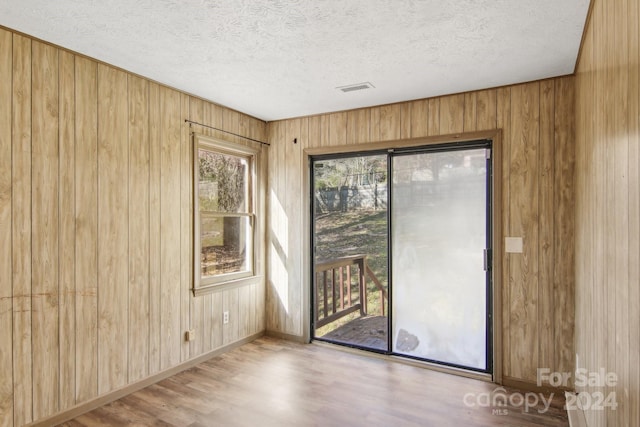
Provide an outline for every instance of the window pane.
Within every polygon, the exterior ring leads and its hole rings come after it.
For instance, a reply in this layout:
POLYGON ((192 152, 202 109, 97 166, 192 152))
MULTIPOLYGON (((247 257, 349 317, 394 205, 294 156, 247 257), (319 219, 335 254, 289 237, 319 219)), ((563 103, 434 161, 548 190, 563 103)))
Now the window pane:
POLYGON ((486 153, 484 149, 465 150, 397 156, 393 158, 392 218, 393 312, 393 350, 398 353, 483 370, 487 370, 487 278, 483 260, 484 250, 487 246, 487 184, 486 153))
POLYGON ((224 217, 205 214, 201 214, 200 232, 201 236, 201 275, 203 279, 223 274, 251 271, 251 234, 250 218, 245 216, 237 217, 224 217))
POLYGON ((388 271, 387 240, 388 231, 387 212, 387 154, 350 155, 346 154, 338 158, 328 159, 314 159, 312 164, 313 178, 314 272, 313 293, 314 337, 333 342, 384 351, 388 351, 388 271))
POLYGON ((248 162, 246 158, 231 155, 212 152, 202 148, 198 150, 199 166, 199 186, 198 190, 200 211, 219 212, 246 213, 248 208, 247 203, 248 196, 247 185, 248 162))

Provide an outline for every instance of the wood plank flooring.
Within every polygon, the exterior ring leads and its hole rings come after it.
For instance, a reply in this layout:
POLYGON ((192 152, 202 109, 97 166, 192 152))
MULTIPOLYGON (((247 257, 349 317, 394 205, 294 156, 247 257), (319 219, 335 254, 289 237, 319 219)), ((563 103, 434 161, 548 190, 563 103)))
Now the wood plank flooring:
POLYGON ((481 381, 441 373, 401 363, 338 350, 322 345, 305 345, 264 337, 222 355, 63 424, 67 427, 128 425, 153 426, 424 426, 568 426, 563 397, 556 394, 547 412, 542 403, 525 411, 523 400, 526 396, 533 402, 533 396, 511 389, 507 390, 506 406, 499 407, 481 406, 492 399, 484 399, 502 391, 497 385, 481 381))

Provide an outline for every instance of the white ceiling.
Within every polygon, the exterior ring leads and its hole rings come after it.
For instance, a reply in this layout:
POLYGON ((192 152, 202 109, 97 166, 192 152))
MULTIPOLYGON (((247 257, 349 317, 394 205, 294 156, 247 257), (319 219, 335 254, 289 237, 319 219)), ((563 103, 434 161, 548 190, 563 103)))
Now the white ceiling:
POLYGON ((590 0, 192 0, 3 0, 0 4, 0 24, 117 66, 168 85, 265 120, 272 120, 370 106, 499 86, 573 73, 590 0), (336 87, 370 81, 376 88, 347 93, 340 92, 336 87))

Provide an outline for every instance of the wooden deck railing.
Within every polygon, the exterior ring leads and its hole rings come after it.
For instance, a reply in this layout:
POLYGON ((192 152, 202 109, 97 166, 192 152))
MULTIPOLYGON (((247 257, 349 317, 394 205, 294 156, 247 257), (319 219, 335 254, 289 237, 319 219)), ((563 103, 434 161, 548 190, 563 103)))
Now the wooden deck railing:
POLYGON ((380 291, 381 315, 385 313, 384 306, 388 296, 385 288, 367 264, 365 255, 355 255, 317 263, 315 269, 316 281, 314 314, 316 328, 321 327, 354 312, 359 311, 361 316, 367 315, 367 287, 366 282, 367 278, 371 279, 376 289, 380 291))

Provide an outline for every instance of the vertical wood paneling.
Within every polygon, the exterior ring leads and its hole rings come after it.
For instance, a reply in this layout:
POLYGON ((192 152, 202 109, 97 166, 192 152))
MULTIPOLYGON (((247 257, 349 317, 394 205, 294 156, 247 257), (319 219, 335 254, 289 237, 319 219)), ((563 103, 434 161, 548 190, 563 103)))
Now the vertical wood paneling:
MULTIPOLYGON (((586 188, 588 182, 592 176, 582 173, 581 169, 590 163, 588 159, 590 155, 585 135, 592 134, 593 121, 587 108, 588 103, 586 99, 593 95, 584 89, 589 86, 585 83, 590 81, 589 73, 585 72, 585 65, 590 66, 593 49, 592 48, 593 33, 589 29, 590 23, 585 31, 579 66, 582 68, 576 78, 576 128, 576 169, 575 188, 576 192, 575 241, 576 274, 575 279, 576 286, 575 305, 575 326, 576 355, 578 359, 575 367, 590 366, 592 362, 589 353, 581 353, 581 346, 585 339, 585 332, 590 330, 591 317, 586 315, 593 299, 587 291, 593 289, 593 280, 591 274, 586 274, 586 265, 592 258, 593 247, 591 238, 592 230, 591 224, 594 210, 591 201, 579 193, 581 189, 586 188), (576 214, 578 209, 582 211, 581 215, 576 214), (586 233, 588 229, 591 233, 586 233)), ((593 14, 590 22, 593 23, 593 14)))
POLYGON ((59 239, 58 243, 59 263, 59 284, 60 294, 59 301, 60 385, 59 391, 60 401, 60 411, 69 408, 75 404, 75 353, 76 345, 75 308, 76 294, 75 271, 75 148, 75 56, 67 52, 61 51, 59 57, 59 146, 60 153, 59 172, 59 239))
POLYGON ((577 121, 575 128, 578 151, 576 159, 575 241, 576 265, 575 297, 576 301, 576 351, 580 361, 579 366, 592 372, 601 368, 617 374, 618 383, 610 387, 593 386, 580 389, 591 393, 614 393, 619 407, 585 411, 589 426, 622 425, 638 425, 640 414, 640 374, 637 361, 640 337, 639 252, 640 218, 638 172, 639 141, 638 110, 639 99, 638 0, 611 2, 594 0, 577 71, 575 113, 577 121))
POLYGON ((266 330, 266 317, 267 313, 266 296, 266 285, 265 281, 263 281, 256 286, 256 302, 257 306, 256 317, 256 329, 255 333, 261 332, 266 330))
POLYGON ((249 328, 245 336, 247 336, 259 333, 261 331, 259 318, 260 314, 264 312, 263 308, 264 306, 258 302, 263 298, 259 297, 258 289, 262 287, 257 283, 250 287, 249 302, 248 307, 246 312, 250 315, 246 316, 248 320, 249 328))
MULTIPOLYGON (((252 127, 251 124, 252 118, 251 118, 245 114, 239 114, 238 126, 237 130, 239 135, 244 135, 250 137, 252 133, 251 131, 252 127)), ((250 141, 243 138, 238 138, 239 140, 238 142, 246 146, 250 146, 255 143, 250 141)))
MULTIPOLYGON (((232 110, 226 109, 222 111, 222 121, 224 128, 237 135, 239 131, 239 112, 232 110)), ((244 140, 235 136, 228 135, 223 138, 235 143, 243 144, 244 140)))
MULTIPOLYGON (((640 52, 639 33, 640 9, 638 1, 629 1, 627 13, 628 23, 627 33, 629 34, 628 45, 628 58, 629 86, 628 90, 629 150, 629 230, 628 239, 629 243, 628 302, 628 314, 632 320, 640 311, 640 288, 637 284, 640 279, 640 227, 640 103, 640 52)), ((629 367, 628 381, 629 398, 629 425, 640 425, 640 365, 629 356, 628 361, 629 367)), ((640 335, 640 321, 629 321, 629 355, 640 354, 640 335)))
MULTIPOLYGON (((593 271, 594 279, 593 291, 594 295, 591 305, 595 319, 593 320, 591 330, 595 332, 594 343, 594 354, 590 366, 597 362, 603 365, 608 365, 607 354, 609 347, 606 320, 607 306, 606 267, 609 263, 605 246, 606 233, 611 231, 602 226, 598 228, 597 224, 604 224, 606 220, 606 199, 608 191, 606 187, 606 151, 604 145, 606 137, 605 124, 606 115, 605 92, 606 84, 604 72, 606 65, 604 61, 604 56, 609 47, 606 44, 606 31, 597 31, 594 36, 594 46, 593 61, 600 63, 594 70, 595 107, 591 113, 594 121, 593 130, 594 144, 591 164, 594 168, 594 175, 591 183, 593 190, 594 215, 593 222, 594 240, 594 259, 603 262, 598 262, 593 271)), ((606 28, 606 23, 604 9, 606 2, 595 2, 593 7, 595 20, 597 28, 606 28)), ((606 425, 606 412, 590 412, 596 418, 587 421, 593 425, 606 425)), ((595 388, 591 387, 590 392, 596 392, 595 388)))
MULTIPOLYGON (((603 285, 595 287, 600 303, 596 308, 597 317, 602 326, 596 328, 597 342, 603 344, 596 347, 595 359, 600 361, 609 366, 608 352, 611 346, 611 336, 606 333, 609 329, 608 320, 609 309, 608 304, 609 291, 608 286, 608 269, 611 265, 612 260, 607 248, 611 245, 607 238, 607 234, 612 232, 612 228, 597 227, 597 224, 602 224, 607 220, 609 212, 608 205, 612 200, 612 194, 608 183, 612 182, 611 176, 608 172, 608 158, 612 154, 605 148, 606 134, 606 94, 602 87, 607 87, 605 69, 598 69, 596 76, 597 86, 601 86, 596 95, 600 102, 596 108, 596 122, 594 126, 594 133, 597 143, 595 156, 601 160, 596 163, 596 179, 593 183, 596 194, 595 200, 596 208, 595 227, 596 237, 595 241, 597 257, 603 261, 595 270, 595 282, 603 285)), ((599 422, 607 423, 607 412, 596 415, 599 422)), ((605 31, 600 36, 598 42, 606 46, 605 31)), ((607 20, 602 19, 604 26, 607 20)), ((594 387, 591 392, 596 392, 594 387)), ((598 324, 594 321, 594 327, 598 324)))
POLYGON ((477 102, 478 92, 471 92, 464 94, 464 109, 463 128, 464 132, 469 132, 477 130, 477 102))
POLYGON ((440 135, 440 104, 441 98, 432 98, 428 100, 428 136, 440 135))
POLYGON ((58 259, 58 179, 59 157, 58 134, 58 51, 53 47, 35 41, 32 45, 32 198, 31 202, 32 216, 32 305, 33 309, 32 322, 33 370, 33 415, 35 419, 55 413, 58 409, 59 368, 58 277, 59 266, 58 259))
POLYGON ((440 98, 439 134, 450 134, 463 132, 464 124, 465 106, 464 108, 465 97, 464 93, 459 95, 451 95, 440 98))
POLYGON ((477 130, 488 130, 497 128, 496 120, 497 110, 497 102, 496 98, 497 94, 497 90, 485 90, 477 93, 476 100, 476 126, 477 130))
POLYGON ((554 179, 555 188, 554 197, 554 259, 564 261, 553 263, 553 311, 555 335, 553 340, 555 356, 553 365, 560 372, 571 372, 574 368, 574 331, 575 285, 575 182, 575 125, 574 116, 575 94, 575 81, 571 78, 562 78, 555 81, 555 121, 554 136, 555 140, 554 179))
MULTIPOLYGON (((291 298, 300 295, 293 287, 295 278, 292 268, 293 251, 297 248, 291 236, 292 228, 289 224, 293 215, 291 211, 291 205, 294 196, 287 191, 291 183, 295 188, 299 187, 287 180, 293 179, 294 172, 286 169, 296 161, 289 158, 294 153, 290 139, 289 122, 280 122, 276 132, 284 143, 279 146, 277 155, 280 160, 281 171, 277 175, 277 201, 279 210, 276 223, 276 228, 279 232, 275 235, 276 243, 281 250, 276 260, 275 266, 278 270, 279 281, 276 285, 278 289, 276 302, 284 309, 279 315, 277 321, 285 330, 292 331, 296 328, 294 319, 290 319, 287 314, 295 303, 291 298)), ((336 117, 332 118, 328 114, 323 121, 327 126, 326 143, 331 143, 332 133, 338 140, 342 140, 343 135, 337 124, 343 124, 342 118, 336 117), (336 123, 331 127, 332 120, 336 123)), ((346 136, 346 127, 343 128, 346 136)))
POLYGON ((229 344, 237 340, 239 335, 240 320, 239 317, 239 288, 233 288, 222 292, 222 303, 223 311, 229 311, 229 322, 223 325, 222 337, 223 345, 229 344))
MULTIPOLYGON (((606 175, 605 170, 605 154, 602 142, 603 138, 605 113, 604 92, 602 88, 604 80, 601 66, 594 69, 593 82, 595 105, 590 113, 594 122, 592 130, 593 134, 593 152, 588 154, 591 158, 589 164, 594 166, 594 175, 589 183, 593 189, 593 234, 592 244, 594 248, 593 259, 603 260, 604 262, 597 264, 591 273, 594 275, 592 289, 593 295, 589 305, 595 318, 592 322, 589 329, 594 332, 594 343, 602 344, 594 346, 590 362, 587 366, 592 366, 596 363, 606 364, 606 351, 607 351, 604 313, 606 312, 603 306, 606 302, 606 295, 604 269, 605 262, 604 237, 607 230, 603 227, 596 226, 605 222, 605 193, 604 184, 606 175)), ((603 55, 602 50, 595 47, 604 45, 604 39, 605 31, 599 31, 594 35, 593 44, 593 56, 594 66, 596 61, 600 62, 603 55)), ((604 28, 603 15, 603 2, 594 2, 593 9, 594 26, 604 28)), ((605 425, 604 413, 590 413, 597 418, 588 420, 589 424, 596 425, 605 425)), ((595 389, 592 386, 589 391, 594 393, 595 389)))
POLYGON ((554 141, 555 133, 555 111, 554 81, 546 80, 540 83, 540 108, 539 169, 540 173, 538 187, 539 210, 538 233, 539 237, 538 254, 539 265, 538 308, 539 353, 537 366, 550 368, 555 365, 554 300, 553 289, 554 283, 554 265, 557 264, 555 255, 554 234, 554 219, 557 215, 554 205, 555 159, 556 154, 554 141))
POLYGON ((380 107, 379 108, 379 140, 385 141, 386 140, 396 140, 401 138, 401 104, 392 104, 380 107))
MULTIPOLYGON (((224 110, 222 107, 212 104, 210 112, 210 125, 217 128, 224 128, 223 116, 224 110)), ((213 130, 211 134, 212 136, 217 137, 224 137, 224 133, 213 130)))
POLYGON ((76 136, 75 153, 76 162, 75 183, 75 211, 76 233, 75 239, 76 305, 76 366, 76 399, 79 403, 97 396, 97 335, 98 321, 97 302, 98 240, 97 169, 98 171, 97 126, 97 66, 94 62, 80 57, 76 57, 76 115, 75 132, 76 136))
POLYGON ((220 348, 223 344, 223 294, 222 292, 216 292, 211 295, 211 304, 212 306, 211 317, 207 319, 207 324, 210 325, 211 344, 211 348, 214 349, 220 348))
MULTIPOLYGON (((502 336, 503 356, 503 375, 507 376, 511 374, 511 363, 510 350, 511 346, 510 335, 510 319, 511 307, 509 303, 511 300, 511 289, 513 284, 510 278, 510 256, 506 255, 502 261, 502 323, 503 327, 501 332, 502 336)), ((511 133, 511 88, 500 88, 496 94, 496 119, 497 127, 502 130, 503 144, 503 159, 511 159, 510 139, 511 133)), ((510 236, 510 217, 509 213, 511 189, 510 180, 510 161, 503 161, 502 170, 503 185, 502 204, 502 230, 504 236, 510 236)))
MULTIPOLYGON (((190 345, 184 338, 184 332, 190 328, 191 322, 191 312, 190 308, 192 296, 190 290, 193 286, 191 279, 191 273, 193 269, 191 256, 193 244, 193 235, 191 229, 191 202, 193 195, 191 188, 192 177, 191 172, 191 150, 189 126, 184 123, 184 119, 189 113, 189 96, 185 94, 180 94, 180 109, 178 125, 180 126, 180 141, 178 149, 179 156, 174 160, 179 166, 180 178, 179 182, 180 190, 179 204, 180 208, 180 221, 179 225, 180 241, 180 253, 179 257, 180 271, 180 282, 178 289, 180 293, 181 309, 180 343, 181 353, 181 361, 185 361, 196 354, 190 354, 190 345)), ((195 329, 200 330, 206 326, 202 323, 195 329)), ((202 352, 203 339, 200 339, 200 352, 202 352)))
MULTIPOLYGON (((273 265, 277 274, 277 280, 275 284, 277 289, 276 298, 272 301, 283 309, 275 317, 276 324, 288 331, 287 326, 292 324, 292 321, 288 319, 286 314, 289 310, 289 288, 292 284, 287 281, 288 277, 288 272, 286 267, 290 254, 289 241, 288 212, 286 211, 287 193, 287 176, 285 167, 286 163, 287 142, 286 123, 282 121, 276 128, 276 134, 279 140, 284 140, 285 144, 279 144, 276 156, 280 166, 280 173, 276 172, 275 201, 278 210, 275 217, 275 224, 277 232, 274 236, 275 240, 275 244, 279 251, 275 258, 273 265)), ((323 131, 321 137, 324 142, 329 144, 330 126, 330 120, 329 116, 322 116, 321 123, 324 123, 326 131, 323 131)))
MULTIPOLYGON (((603 114, 596 114, 596 110, 602 106, 601 91, 583 91, 582 97, 594 97, 595 102, 591 109, 584 111, 585 119, 581 126, 577 129, 579 133, 576 144, 578 149, 584 149, 585 165, 577 165, 576 170, 578 174, 576 181, 580 181, 580 176, 585 174, 580 170, 588 166, 593 168, 593 174, 586 175, 584 185, 593 191, 585 198, 586 206, 582 207, 576 206, 576 217, 577 223, 581 216, 578 212, 580 208, 587 216, 589 234, 585 235, 586 245, 590 256, 584 261, 588 263, 595 259, 601 260, 603 256, 601 232, 596 228, 596 223, 601 224, 603 220, 601 212, 603 204, 600 199, 603 193, 600 187, 603 174, 601 170, 602 161, 595 161, 601 158, 600 148, 595 143, 599 136, 603 114), (591 147, 581 146, 588 141, 586 134, 594 135, 591 147)), ((586 322, 584 326, 586 334, 594 334, 593 342, 603 343, 603 328, 595 326, 602 321, 601 311, 602 297, 602 287, 594 284, 602 282, 601 272, 603 266, 599 263, 591 269, 583 269, 587 276, 582 279, 591 283, 587 290, 590 294, 585 305, 585 309, 592 317, 584 315, 576 319, 576 324, 581 326, 581 320, 586 322)), ((586 352, 584 361, 578 361, 578 366, 591 366, 603 360, 599 356, 600 349, 605 345, 593 346, 592 351, 586 352)), ((585 40, 590 43, 591 49, 585 50, 585 56, 589 56, 591 65, 595 59, 595 48, 598 39, 594 33, 590 35, 591 31, 587 31, 585 40)), ((591 25, 594 26, 602 14, 595 11, 601 6, 602 2, 594 2, 592 8, 591 25)), ((599 74, 594 68, 587 77, 589 81, 587 86, 595 89, 599 74)), ((584 187, 576 188, 576 197, 577 203, 583 195, 580 194, 584 187)), ((580 110, 582 105, 586 105, 584 99, 580 104, 576 104, 576 109, 580 110)), ((576 348, 579 358, 582 352, 577 342, 576 348)), ((589 424, 596 424, 593 419, 586 418, 589 424)), ((575 249, 583 249, 581 245, 575 249)), ((578 296, 578 286, 576 292, 578 296)))
POLYGON ((129 294, 128 225, 128 183, 129 163, 128 130, 127 75, 123 72, 101 64, 98 67, 98 237, 100 243, 98 247, 98 388, 101 394, 127 384, 128 337, 129 294))
POLYGON ((510 262, 509 279, 511 290, 510 301, 510 347, 512 366, 512 375, 517 378, 536 382, 536 371, 538 356, 538 343, 539 335, 537 322, 538 300, 538 219, 539 212, 538 197, 538 175, 539 165, 538 156, 539 134, 539 82, 513 87, 511 97, 512 103, 510 175, 510 235, 523 238, 523 254, 512 254, 510 262))
MULTIPOLYGON (((381 107, 374 107, 370 109, 370 127, 369 125, 370 133, 370 141, 372 142, 381 141, 381 130, 380 132, 381 124, 381 107)), ((322 146, 326 146, 330 145, 330 140, 329 143, 323 143, 322 146)))
MULTIPOLYGON (((213 338, 215 334, 221 332, 221 330, 215 330, 215 320, 220 318, 218 311, 214 313, 213 298, 213 294, 203 295, 203 312, 202 323, 198 326, 203 332, 203 350, 205 353, 214 349, 214 342, 213 338)), ((193 320, 194 314, 192 310, 191 317, 193 320)))
MULTIPOLYGON (((269 227, 268 225, 270 220, 268 208, 269 194, 269 171, 270 147, 261 146, 259 178, 261 182, 260 187, 264 189, 258 196, 259 205, 262 209, 261 216, 259 223, 260 230, 258 235, 261 236, 262 243, 260 253, 260 259, 256 264, 265 275, 265 279, 260 281, 256 289, 256 320, 257 332, 266 330, 266 307, 268 267, 267 261, 269 240, 269 227)), ((263 126, 255 126, 252 134, 254 138, 263 141, 268 141, 268 125, 263 126)))
POLYGON ((253 310, 252 302, 253 286, 245 286, 238 289, 239 295, 238 294, 239 302, 239 337, 245 337, 250 335, 253 328, 252 327, 253 318, 252 314, 253 310), (247 315, 240 315, 240 313, 247 313, 247 315))
MULTIPOLYGON (((370 130, 369 129, 370 121, 368 120, 369 112, 367 109, 360 109, 347 112, 347 138, 346 143, 349 144, 363 143, 369 141, 370 130)), ((312 121, 312 118, 307 119, 312 121)))
POLYGON ((149 249, 150 253, 149 262, 149 323, 150 327, 149 340, 149 375, 161 370, 161 336, 162 332, 161 323, 161 185, 161 150, 160 129, 162 122, 160 112, 160 104, 159 85, 149 82, 149 181, 150 185, 149 192, 149 249))
POLYGON ((150 183, 149 109, 148 81, 137 77, 128 76, 129 171, 128 184, 129 190, 128 211, 129 251, 129 265, 128 298, 131 309, 129 314, 128 355, 128 382, 135 381, 148 375, 150 317, 149 319, 149 270, 150 254, 149 199, 150 183))
MULTIPOLYGON (((308 138, 312 147, 321 144, 321 116, 313 116, 309 118, 309 133, 308 138)), ((369 121, 365 115, 366 126, 358 124, 358 132, 364 131, 367 142, 370 138, 369 121)), ((274 140, 275 134, 271 131, 279 125, 279 122, 274 122, 268 124, 269 130, 269 141, 274 140)), ((270 152, 270 160, 273 159, 273 152, 277 149, 277 145, 271 147, 270 152)), ((268 170, 270 175, 272 172, 270 167, 268 170)))
MULTIPOLYGON (((630 404, 626 397, 629 389, 629 367, 627 358, 629 354, 629 315, 627 302, 629 297, 629 239, 629 215, 625 221, 615 221, 614 230, 614 273, 611 292, 615 297, 615 303, 612 314, 612 322, 615 333, 615 342, 613 346, 615 361, 612 365, 618 376, 618 383, 610 390, 623 397, 615 414, 610 412, 611 418, 616 425, 629 425, 630 404)), ((613 10, 610 10, 614 27, 620 27, 618 31, 613 32, 612 67, 611 77, 613 81, 612 95, 616 101, 612 101, 614 119, 611 124, 611 129, 629 129, 627 113, 629 81, 628 62, 627 0, 613 1, 613 10)), ((616 138, 614 149, 613 170, 614 174, 614 215, 621 211, 629 213, 629 192, 630 188, 629 177, 629 136, 628 131, 616 138)))
POLYGON ((32 281, 31 258, 32 250, 31 221, 31 168, 31 40, 25 37, 13 34, 12 147, 12 227, 13 337, 14 426, 19 426, 33 421, 32 342, 31 303, 32 281))
MULTIPOLYGON (((189 117, 189 96, 45 43, 0 28, 0 230, 0 253, 0 338, 0 426, 21 426, 86 402, 214 349, 262 331, 265 326, 265 283, 257 283, 196 298, 191 295, 192 266, 191 155, 190 130, 183 120, 189 117), (193 353, 183 337, 190 324, 204 339, 193 353), (232 320, 223 338, 222 307, 229 307, 232 320), (204 301, 202 316, 192 317, 191 303, 204 301)), ((203 122, 258 139, 266 139, 266 123, 201 100, 203 122)), ((258 276, 265 276, 263 248, 257 247, 258 276)), ((206 131, 214 136, 248 145, 242 138, 230 138, 222 132, 206 131)))
MULTIPOLYGON (((205 333, 210 336, 210 331, 205 331, 204 327, 195 328, 195 326, 205 325, 206 314, 204 310, 205 298, 195 298, 191 300, 191 324, 190 328, 195 329, 195 340, 190 343, 190 348, 191 354, 200 354, 203 350, 205 333)), ((209 118, 204 119, 204 104, 202 100, 192 97, 190 99, 189 112, 189 116, 191 120, 201 123, 209 122, 209 118)), ((209 133, 206 129, 204 133, 209 133)), ((185 148, 183 143, 182 148, 185 148)))
MULTIPOLYGON (((278 148, 282 144, 275 144, 270 147, 269 154, 269 166, 267 170, 267 208, 269 211, 269 215, 267 219, 267 227, 265 231, 266 236, 266 259, 268 275, 266 279, 265 300, 266 307, 274 307, 276 299, 276 273, 274 268, 278 251, 278 247, 276 237, 277 230, 276 217, 277 201, 276 188, 278 176, 273 167, 278 148)), ((281 312, 280 308, 274 309, 267 310, 265 317, 266 330, 282 331, 276 321, 276 316, 279 316, 281 312)), ((267 124, 268 138, 269 142, 275 140, 277 122, 267 124)), ((319 123, 319 116, 310 118, 310 121, 319 123)), ((319 132, 318 125, 313 128, 318 131, 314 136, 319 138, 319 132)), ((213 303, 215 310, 215 300, 213 303)))
POLYGON ((12 246, 11 242, 12 228, 12 141, 11 137, 12 101, 12 33, 0 29, 0 76, 4 76, 0 81, 0 236, 6 236, 0 242, 0 251, 3 255, 0 259, 0 346, 3 350, 0 354, 0 426, 5 427, 13 425, 13 355, 11 350, 13 338, 12 311, 12 246))
MULTIPOLYGON (((286 180, 286 176, 282 167, 285 163, 285 146, 283 142, 271 146, 269 158, 272 162, 268 170, 270 175, 268 192, 270 211, 269 220, 268 239, 269 255, 268 253, 269 273, 267 295, 267 306, 279 308, 270 310, 267 315, 267 330, 286 331, 286 319, 288 289, 285 276, 285 265, 288 254, 288 238, 286 226, 287 219, 284 212, 285 198, 286 193, 284 187, 286 180), (273 165, 277 165, 274 169, 273 165)), ((270 124, 270 140, 285 141, 286 135, 283 122, 270 124)), ((320 129, 321 121, 317 120, 320 125, 315 128, 318 129, 317 141, 321 141, 320 129)))
MULTIPOLYGON (((605 285, 603 289, 604 326, 605 326, 603 343, 605 343, 604 351, 606 363, 615 372, 618 332, 615 328, 618 285, 616 282, 617 276, 618 259, 616 251, 618 242, 617 229, 624 221, 614 221, 604 232, 604 281, 605 285), (606 331, 617 331, 611 334, 606 331)), ((604 115, 604 123, 602 139, 603 144, 607 141, 618 123, 619 117, 618 92, 615 80, 621 77, 615 63, 615 50, 616 31, 607 31, 602 35, 606 48, 604 52, 603 84, 608 89, 603 92, 603 106, 608 106, 608 115, 604 115)), ((618 208, 625 210, 624 206, 616 206, 618 172, 616 162, 616 158, 619 145, 623 144, 622 135, 614 140, 609 140, 609 146, 603 149, 604 167, 605 171, 604 180, 605 189, 604 196, 604 215, 606 219, 613 218, 618 208)), ((605 28, 611 28, 621 23, 615 18, 615 2, 605 2, 603 6, 605 28)), ((615 414, 609 411, 604 415, 608 425, 615 425, 615 414)), ((614 386, 607 386, 603 391, 607 394, 615 390, 614 386)), ((616 412, 624 410, 621 405, 616 412)))
MULTIPOLYGON (((303 199, 298 196, 302 190, 302 176, 303 170, 301 132, 301 123, 300 119, 286 121, 285 131, 285 151, 286 191, 284 191, 284 207, 287 220, 286 226, 293 230, 302 230, 302 213, 304 209, 302 202, 303 199), (294 144, 293 139, 300 140, 294 144)), ((301 318, 303 299, 302 287, 293 285, 294 284, 303 282, 302 273, 302 257, 303 249, 302 244, 303 240, 298 233, 291 232, 287 233, 288 240, 286 244, 287 249, 285 267, 288 274, 288 283, 292 284, 288 289, 288 310, 290 314, 287 318, 287 329, 295 335, 302 335, 301 323, 294 320, 301 318)), ((330 121, 332 130, 331 135, 343 144, 346 139, 346 113, 336 115, 332 113, 330 121)))
POLYGON ((406 102, 399 105, 400 111, 400 139, 407 139, 412 137, 411 129, 412 103, 406 102))
POLYGON ((411 122, 411 137, 421 137, 428 136, 429 121, 428 119, 429 105, 429 101, 425 99, 412 102, 410 124, 411 122))
POLYGON ((329 138, 328 143, 331 145, 345 145, 347 138, 347 113, 333 113, 328 116, 329 130, 329 138))
POLYGON ((161 257, 160 267, 161 273, 161 310, 160 315, 161 331, 160 335, 161 339, 160 355, 161 359, 161 370, 180 363, 182 338, 181 327, 180 256, 180 149, 181 132, 180 125, 180 93, 173 90, 160 87, 160 171, 160 184, 161 200, 160 215, 161 257))

